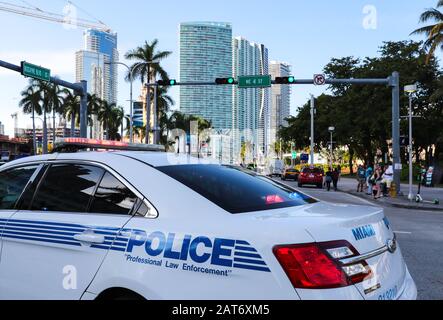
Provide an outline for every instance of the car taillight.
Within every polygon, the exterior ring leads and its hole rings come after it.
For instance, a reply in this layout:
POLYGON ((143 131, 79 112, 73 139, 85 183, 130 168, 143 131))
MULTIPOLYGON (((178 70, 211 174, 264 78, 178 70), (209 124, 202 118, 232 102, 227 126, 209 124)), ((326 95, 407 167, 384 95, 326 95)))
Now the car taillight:
POLYGON ((361 262, 351 265, 342 265, 339 260, 341 259, 355 257, 360 255, 355 248, 346 241, 334 241, 336 242, 318 243, 299 245, 278 246, 274 248, 274 253, 295 288, 310 289, 327 289, 344 287, 361 282, 371 276, 371 271, 366 262, 361 262))

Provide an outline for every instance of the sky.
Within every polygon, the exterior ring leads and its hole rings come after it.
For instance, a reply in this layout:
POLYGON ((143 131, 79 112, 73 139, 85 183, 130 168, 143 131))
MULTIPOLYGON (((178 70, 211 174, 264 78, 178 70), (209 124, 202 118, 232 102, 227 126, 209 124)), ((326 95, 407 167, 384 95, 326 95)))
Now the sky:
MULTIPOLYGON (((77 7, 77 16, 84 19, 102 21, 118 33, 120 60, 125 62, 124 55, 127 51, 154 39, 159 39, 159 49, 174 52, 163 64, 171 78, 179 78, 179 46, 178 27, 181 22, 196 21, 219 21, 233 23, 233 36, 242 36, 253 42, 264 44, 269 50, 270 59, 291 63, 295 78, 308 79, 321 72, 330 59, 347 56, 364 57, 378 55, 378 48, 384 41, 423 40, 408 35, 419 26, 419 16, 427 8, 434 7, 438 0, 342 0, 338 1, 322 0, 275 0, 271 2, 260 0, 172 0, 164 1, 142 0, 111 1, 95 0, 72 0, 77 7)), ((60 24, 0 11, 0 59, 17 64, 23 60, 49 68, 56 75, 67 81, 75 81, 75 52, 84 48, 83 28, 68 28, 60 24)), ((19 127, 30 127, 30 116, 21 114, 18 104, 20 93, 28 82, 20 74, 0 68, 0 120, 5 126, 6 134, 13 135, 14 122, 10 114, 19 111, 19 127)), ((321 95, 327 88, 308 85, 292 87, 291 108, 292 114, 309 99, 310 94, 321 95)), ((19 5, 27 6, 31 5, 53 13, 63 14, 68 2, 63 0, 4 0, 19 5)), ((129 85, 124 80, 125 69, 120 69, 118 102, 129 114, 129 85)), ((179 88, 173 88, 169 93, 178 102, 179 88)), ((140 92, 140 82, 134 85, 134 93, 140 92)), ((387 70, 387 76, 395 70, 387 70)))

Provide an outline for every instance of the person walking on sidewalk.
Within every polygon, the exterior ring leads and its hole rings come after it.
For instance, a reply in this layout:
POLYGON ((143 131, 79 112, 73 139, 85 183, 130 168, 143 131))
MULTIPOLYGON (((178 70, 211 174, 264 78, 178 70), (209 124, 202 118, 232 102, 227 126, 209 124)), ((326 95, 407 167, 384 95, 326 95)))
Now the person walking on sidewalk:
POLYGON ((357 172, 357 178, 358 184, 357 189, 357 193, 361 192, 362 194, 363 192, 364 186, 366 182, 366 170, 364 166, 363 165, 359 165, 357 172))
POLYGON ((366 170, 366 177, 367 191, 367 195, 371 195, 372 197, 373 191, 373 184, 371 183, 371 179, 374 172, 372 164, 369 164, 366 170))
POLYGON ((331 188, 331 184, 333 183, 333 173, 332 168, 329 168, 327 174, 326 172, 325 184, 326 182, 327 191, 329 192, 331 188))
POLYGON ((332 177, 333 181, 334 191, 338 191, 338 182, 340 178, 340 175, 339 170, 337 167, 333 172, 332 177))

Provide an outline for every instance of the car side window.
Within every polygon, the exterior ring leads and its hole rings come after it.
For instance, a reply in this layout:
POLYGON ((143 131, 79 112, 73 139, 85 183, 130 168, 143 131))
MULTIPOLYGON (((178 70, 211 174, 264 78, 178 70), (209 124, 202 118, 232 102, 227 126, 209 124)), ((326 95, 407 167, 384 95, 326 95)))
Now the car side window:
POLYGON ((39 186, 32 203, 31 210, 36 211, 64 212, 75 213, 86 213, 88 209, 90 202, 99 182, 104 173, 103 169, 97 167, 79 164, 55 164, 50 166, 45 176, 39 186))
POLYGON ((0 172, 0 210, 10 210, 14 209, 16 204, 28 183, 35 172, 39 166, 28 166, 24 167, 16 168, 0 172))
POLYGON ((93 199, 93 201, 90 210, 91 213, 113 214, 126 215, 131 213, 137 201, 137 196, 122 183, 111 174, 107 172, 102 179, 93 199))

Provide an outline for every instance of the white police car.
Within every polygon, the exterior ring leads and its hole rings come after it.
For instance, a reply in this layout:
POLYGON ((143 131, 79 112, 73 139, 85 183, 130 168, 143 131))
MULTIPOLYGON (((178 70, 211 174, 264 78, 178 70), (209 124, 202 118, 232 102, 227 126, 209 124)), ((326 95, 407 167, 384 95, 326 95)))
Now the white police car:
MULTIPOLYGON (((325 204, 306 196, 288 187, 241 168, 212 164, 208 161, 159 152, 114 151, 62 153, 24 159, 9 163, 0 169, 0 299, 186 299, 257 299, 261 300, 288 299, 417 299, 417 290, 404 261, 391 227, 382 210, 376 208, 325 204)), ((62 145, 89 146, 100 142, 81 139, 66 139, 62 145)), ((104 143, 114 149, 125 148, 126 144, 104 143)))

